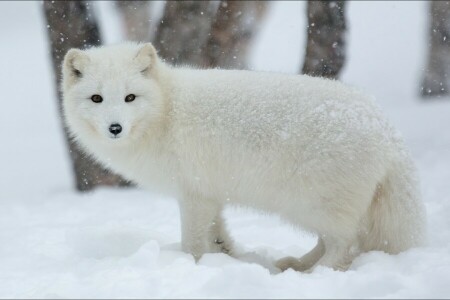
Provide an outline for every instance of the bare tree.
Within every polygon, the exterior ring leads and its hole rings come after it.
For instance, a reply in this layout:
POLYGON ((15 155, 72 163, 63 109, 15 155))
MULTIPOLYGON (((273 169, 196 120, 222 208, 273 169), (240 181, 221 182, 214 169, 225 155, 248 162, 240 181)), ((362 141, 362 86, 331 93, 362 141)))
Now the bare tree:
POLYGON ((450 1, 431 1, 428 3, 429 7, 429 18, 430 22, 429 29, 429 44, 427 65, 422 82, 421 93, 423 97, 436 96, 448 94, 450 81, 448 74, 450 70, 450 1))
MULTIPOLYGON (((100 45, 101 41, 97 24, 94 16, 88 2, 84 1, 44 1, 43 8, 47 23, 47 28, 55 78, 59 109, 62 121, 62 97, 60 89, 61 67, 62 61, 66 52, 71 48, 85 48, 100 45)), ((128 183, 117 175, 112 174, 103 168, 98 164, 82 153, 75 143, 70 139, 67 128, 64 121, 62 122, 76 180, 76 186, 78 190, 83 191, 89 190, 99 185, 107 185, 114 186, 127 184, 128 183)))
POLYGON ((233 68, 243 69, 247 67, 246 63, 247 53, 252 39, 255 35, 258 29, 267 7, 267 2, 263 1, 236 1, 222 0, 220 4, 211 29, 211 33, 204 50, 204 65, 210 67, 233 68))
POLYGON ((151 3, 150 1, 128 0, 123 0, 119 1, 116 1, 116 5, 120 14, 122 18, 124 28, 127 40, 139 42, 146 41, 150 41, 151 29, 151 18, 150 11, 151 3))
POLYGON ((345 1, 308 1, 307 7, 308 21, 308 32, 306 54, 304 64, 302 69, 302 73, 317 76, 332 78, 337 78, 345 60, 345 34, 346 26, 344 10, 345 6, 345 1))
POLYGON ((163 15, 154 40, 154 45, 158 49, 159 55, 169 62, 175 64, 188 64, 206 67, 239 68, 246 68, 246 58, 250 43, 258 28, 266 10, 267 2, 263 1, 233 1, 221 0, 217 8, 214 1, 167 1, 163 15))
POLYGON ((206 42, 209 36, 212 21, 214 17, 215 10, 213 5, 211 5, 211 1, 167 1, 165 7, 163 16, 157 30, 154 44, 160 56, 168 62, 174 64, 187 63, 197 65, 202 65, 202 47, 206 42))

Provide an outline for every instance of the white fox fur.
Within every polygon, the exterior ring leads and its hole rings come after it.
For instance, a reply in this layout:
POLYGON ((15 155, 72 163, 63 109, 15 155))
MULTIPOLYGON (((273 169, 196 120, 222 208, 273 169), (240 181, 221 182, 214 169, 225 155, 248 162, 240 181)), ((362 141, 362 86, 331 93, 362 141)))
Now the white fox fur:
POLYGON ((230 70, 200 70, 168 66, 160 60, 151 44, 124 44, 85 50, 72 49, 66 55, 63 66, 64 114, 71 133, 84 150, 106 166, 142 186, 168 193, 179 200, 182 223, 182 249, 197 258, 208 252, 232 252, 232 241, 228 235, 221 214, 225 204, 239 204, 278 214, 289 223, 318 234, 318 245, 302 258, 285 258, 276 263, 281 269, 310 270, 318 264, 345 271, 358 253, 374 250, 396 253, 421 244, 425 234, 425 212, 421 202, 413 164, 401 138, 387 122, 370 97, 337 81, 306 76, 230 70), (107 130, 112 123, 119 123, 124 130, 115 137, 107 130), (101 95, 104 101, 96 104, 90 99, 93 94, 101 95), (128 94, 136 94, 136 99, 131 102, 123 101, 128 94))

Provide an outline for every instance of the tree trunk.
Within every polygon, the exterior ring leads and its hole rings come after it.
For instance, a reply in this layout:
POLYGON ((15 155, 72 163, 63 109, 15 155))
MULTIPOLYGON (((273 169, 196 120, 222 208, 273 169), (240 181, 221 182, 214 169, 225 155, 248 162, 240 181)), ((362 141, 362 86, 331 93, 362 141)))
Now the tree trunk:
POLYGON ((449 1, 430 1, 429 4, 430 21, 429 32, 429 49, 427 67, 425 71, 421 89, 421 93, 424 97, 445 95, 448 94, 450 81, 448 75, 450 68, 450 5, 449 1))
POLYGON ((129 1, 124 0, 120 1, 116 1, 117 8, 122 18, 126 39, 130 41, 141 42, 145 42, 150 41, 151 29, 151 21, 150 8, 151 2, 147 1, 127 0, 129 1))
POLYGON ((202 65, 202 47, 206 42, 210 33, 211 25, 215 12, 211 1, 167 1, 165 7, 163 16, 157 30, 154 45, 157 50, 159 55, 166 61, 172 64, 182 64, 187 63, 195 65, 202 65))
POLYGON ((302 73, 320 77, 337 78, 341 70, 345 60, 345 35, 346 25, 344 11, 345 1, 308 1, 307 7, 308 19, 308 35, 305 61, 302 69, 302 73))
POLYGON ((208 67, 234 68, 243 69, 247 68, 246 62, 247 54, 251 41, 258 29, 267 7, 267 2, 263 1, 237 1, 221 0, 212 28, 210 36, 204 50, 204 65, 208 67))
POLYGON ((104 169, 99 165, 85 155, 70 138, 62 116, 62 94, 60 90, 61 68, 62 61, 66 52, 71 48, 83 48, 100 45, 101 43, 98 27, 91 8, 88 2, 84 1, 44 1, 43 6, 46 19, 56 85, 57 89, 58 103, 60 114, 76 180, 76 186, 78 190, 83 191, 90 190, 99 185, 107 185, 112 186, 127 185, 126 181, 104 169))

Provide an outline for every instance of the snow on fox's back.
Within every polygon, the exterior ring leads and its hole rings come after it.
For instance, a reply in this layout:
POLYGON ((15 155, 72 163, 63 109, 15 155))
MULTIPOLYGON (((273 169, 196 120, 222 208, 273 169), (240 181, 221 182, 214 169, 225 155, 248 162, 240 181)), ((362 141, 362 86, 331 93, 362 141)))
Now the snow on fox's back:
POLYGON ((289 222, 318 234, 317 246, 301 258, 285 258, 276 263, 279 268, 306 271, 320 265, 345 270, 360 252, 375 250, 396 253, 421 244, 424 237, 424 210, 417 187, 414 166, 397 133, 387 122, 369 96, 335 81, 304 76, 229 70, 201 70, 168 66, 160 60, 151 44, 124 44, 87 50, 70 49, 64 60, 64 113, 72 135, 86 152, 110 168, 141 185, 174 195, 179 201, 182 223, 182 249, 197 258, 208 252, 224 252, 233 255, 233 242, 227 231, 221 212, 227 204, 245 205, 276 213, 289 222))

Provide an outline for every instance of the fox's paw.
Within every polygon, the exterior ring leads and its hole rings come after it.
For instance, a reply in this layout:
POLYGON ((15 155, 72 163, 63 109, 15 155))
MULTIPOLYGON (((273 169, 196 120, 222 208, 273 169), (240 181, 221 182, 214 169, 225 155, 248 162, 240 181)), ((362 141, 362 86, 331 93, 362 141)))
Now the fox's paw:
POLYGON ((307 273, 311 273, 310 265, 301 261, 302 260, 294 257, 286 257, 279 260, 274 265, 282 271, 284 271, 288 269, 292 269, 296 271, 307 273))
POLYGON ((216 238, 213 242, 213 252, 219 253, 223 253, 233 256, 233 244, 231 241, 224 239, 220 238, 216 238))

